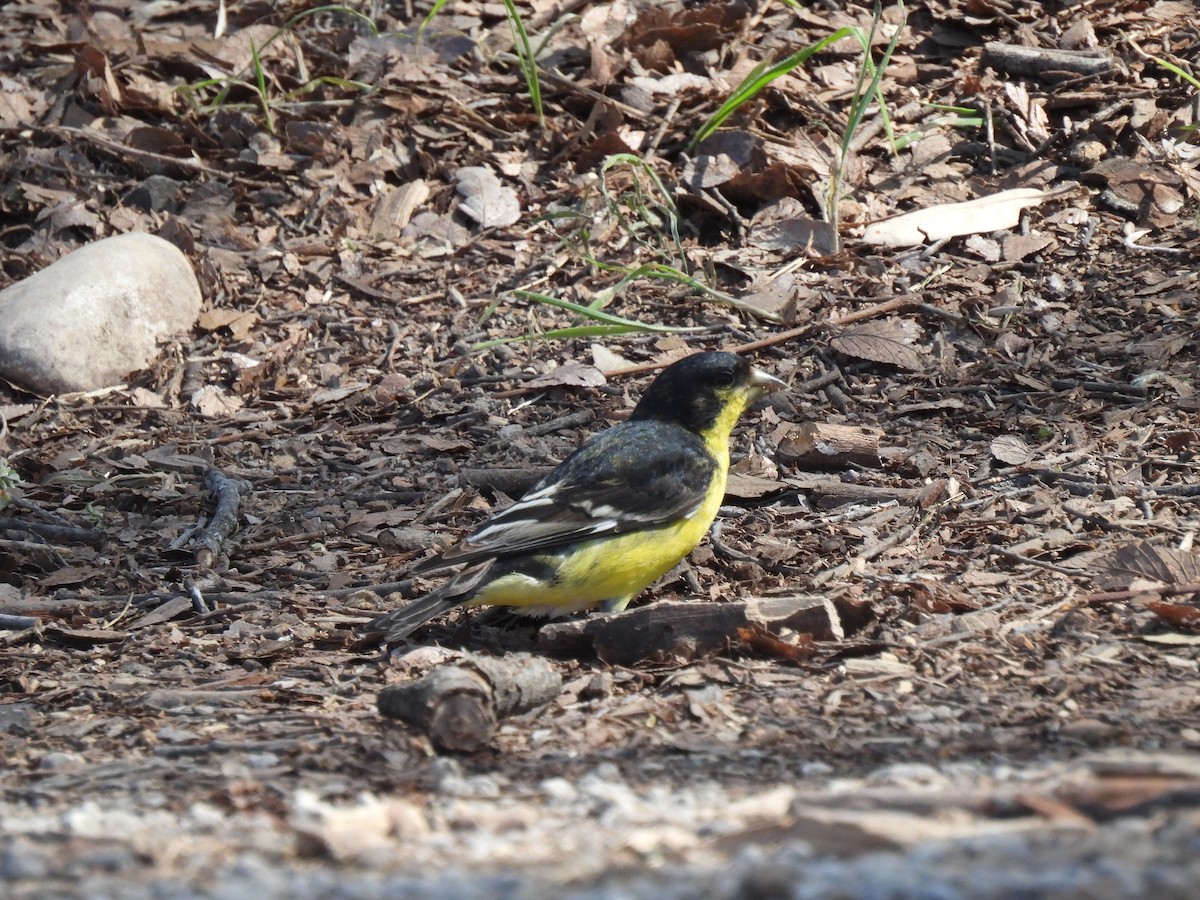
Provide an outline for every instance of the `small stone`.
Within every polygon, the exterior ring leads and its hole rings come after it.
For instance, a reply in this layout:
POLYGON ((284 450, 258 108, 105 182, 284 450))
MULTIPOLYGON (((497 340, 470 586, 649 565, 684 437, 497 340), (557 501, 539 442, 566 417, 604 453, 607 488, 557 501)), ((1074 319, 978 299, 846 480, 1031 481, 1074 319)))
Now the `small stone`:
POLYGON ((549 802, 561 805, 573 802, 578 798, 579 792, 571 782, 561 777, 555 777, 544 780, 541 784, 539 789, 549 802))
POLYGON ((245 758, 248 768, 253 769, 267 769, 275 767, 280 763, 280 759, 279 755, 271 752, 263 752, 259 753, 248 753, 245 758))
POLYGON ((51 856, 51 851, 24 839, 19 838, 0 850, 0 882, 12 882, 22 880, 32 880, 45 879, 58 868, 51 856))
POLYGON ((612 695, 614 686, 611 674, 606 672, 599 672, 594 675, 587 685, 582 688, 579 693, 580 700, 595 700, 606 699, 612 695))
POLYGON ((0 705, 0 733, 26 734, 31 730, 32 716, 32 703, 10 703, 0 705))
POLYGON ((1081 140, 1069 149, 1069 155, 1072 162, 1088 169, 1104 158, 1108 151, 1106 146, 1100 142, 1092 140, 1081 140))
POLYGON ((148 211, 175 211, 178 207, 178 201, 181 191, 180 183, 163 175, 151 175, 140 184, 130 190, 123 198, 124 204, 148 211))
POLYGON ((41 395, 100 389, 120 383, 127 375, 148 365, 157 355, 159 341, 192 328, 201 308, 201 289, 187 257, 170 242, 149 234, 132 233, 95 242, 76 250, 36 274, 0 290, 0 376, 41 395))
POLYGON ((56 770, 75 767, 84 762, 83 757, 78 754, 65 751, 49 751, 39 760, 39 770, 56 770))

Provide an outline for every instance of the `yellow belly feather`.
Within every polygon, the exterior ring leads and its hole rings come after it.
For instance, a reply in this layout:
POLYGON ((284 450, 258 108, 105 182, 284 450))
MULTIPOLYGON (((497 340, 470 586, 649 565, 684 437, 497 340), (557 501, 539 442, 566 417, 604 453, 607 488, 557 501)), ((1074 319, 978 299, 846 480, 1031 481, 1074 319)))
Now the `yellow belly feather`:
POLYGON ((543 561, 558 568, 555 583, 547 584, 522 574, 509 574, 483 584, 467 606, 494 605, 517 607, 526 615, 563 615, 592 608, 606 602, 611 610, 620 611, 644 589, 683 560, 707 533, 723 500, 729 460, 729 436, 743 409, 732 403, 731 408, 725 409, 706 440, 706 447, 717 463, 715 483, 697 512, 685 520, 663 526, 612 537, 602 537, 579 544, 566 560, 554 553, 541 556, 543 561))

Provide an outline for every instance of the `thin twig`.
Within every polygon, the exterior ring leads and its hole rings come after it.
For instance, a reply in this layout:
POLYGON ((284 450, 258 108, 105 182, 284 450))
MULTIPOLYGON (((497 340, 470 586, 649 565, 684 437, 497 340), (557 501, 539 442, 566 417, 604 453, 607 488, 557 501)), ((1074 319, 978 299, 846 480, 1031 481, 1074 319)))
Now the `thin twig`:
POLYGON ((1003 558, 1019 564, 1024 564, 1044 569, 1068 576, 1078 576, 1079 572, 1059 565, 1034 558, 1024 556, 1020 553, 996 546, 990 546, 990 552, 1003 558))

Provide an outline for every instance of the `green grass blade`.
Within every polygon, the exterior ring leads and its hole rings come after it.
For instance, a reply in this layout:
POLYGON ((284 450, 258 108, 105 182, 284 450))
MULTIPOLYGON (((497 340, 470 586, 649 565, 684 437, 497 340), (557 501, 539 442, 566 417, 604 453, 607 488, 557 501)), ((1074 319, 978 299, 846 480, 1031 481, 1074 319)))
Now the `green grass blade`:
POLYGON ((514 343, 529 342, 539 339, 554 340, 564 340, 619 336, 639 332, 645 329, 625 326, 595 325, 551 330, 535 334, 493 339, 476 344, 471 347, 471 352, 480 352, 497 346, 514 343))
POLYGON ((265 70, 262 65, 258 46, 255 41, 251 40, 250 47, 252 59, 253 72, 255 77, 255 90, 264 115, 266 126, 269 133, 274 134, 275 130, 271 108, 271 101, 267 87, 265 70))
POLYGON ((436 0, 430 11, 425 17, 418 28, 417 37, 419 42, 428 26, 445 5, 448 0, 436 0))
POLYGON ((1180 66, 1162 58, 1152 55, 1148 57, 1161 66, 1187 82, 1200 91, 1200 79, 1184 69, 1180 66))
POLYGON ((503 0, 514 40, 514 47, 530 96, 532 105, 541 127, 546 127, 536 60, 527 31, 516 7, 514 0, 503 0))
POLYGON ((643 244, 648 243, 629 222, 623 211, 625 205, 611 195, 606 174, 617 165, 625 165, 646 175, 656 193, 656 197, 649 196, 635 176, 632 191, 631 205, 640 222, 653 231, 659 230, 662 225, 659 216, 666 221, 675 256, 680 262, 686 259, 679 232, 679 220, 678 209, 668 190, 652 167, 642 158, 633 154, 620 153, 607 156, 601 165, 600 190, 609 211, 629 237, 643 244))
POLYGON ((804 63, 815 54, 837 42, 860 33, 859 29, 852 27, 844 27, 816 43, 793 54, 773 65, 762 63, 750 72, 733 93, 703 125, 686 148, 687 153, 692 154, 696 147, 710 136, 739 108, 754 97, 776 79, 790 72, 804 63))
POLYGON ((667 333, 683 333, 702 330, 702 329, 639 322, 556 297, 525 290, 515 290, 510 292, 514 297, 565 310, 599 323, 648 331, 667 333))
POLYGON ((327 85, 360 91, 364 93, 368 93, 374 90, 374 86, 369 84, 335 76, 319 76, 298 87, 283 94, 281 99, 285 102, 310 93, 323 85, 327 85))
POLYGON ((752 316, 770 321, 781 321, 780 317, 774 314, 770 314, 729 294, 719 290, 676 268, 658 263, 647 263, 632 269, 590 258, 586 260, 602 271, 614 272, 623 276, 620 282, 609 292, 615 292, 640 278, 647 278, 674 283, 692 289, 714 302, 731 307, 752 316))
MULTIPOLYGON (((509 292, 512 296, 539 304, 569 311, 589 320, 594 324, 578 325, 531 334, 489 340, 475 345, 471 348, 473 352, 485 350, 499 345, 517 342, 527 342, 541 338, 551 340, 561 340, 617 336, 634 333, 663 333, 674 334, 703 332, 709 329, 701 327, 670 326, 627 319, 594 308, 533 291, 516 290, 509 292)), ((495 303, 489 309, 494 310, 495 303)))

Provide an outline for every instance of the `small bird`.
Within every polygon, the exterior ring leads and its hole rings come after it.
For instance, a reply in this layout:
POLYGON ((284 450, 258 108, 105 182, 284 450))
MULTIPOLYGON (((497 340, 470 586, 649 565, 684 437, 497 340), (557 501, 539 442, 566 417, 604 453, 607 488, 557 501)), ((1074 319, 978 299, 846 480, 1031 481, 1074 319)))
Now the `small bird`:
POLYGON ((723 500, 729 463, 729 443, 732 429, 748 406, 764 394, 785 386, 783 382, 729 352, 700 352, 670 365, 652 382, 628 420, 590 438, 514 504, 493 515, 460 543, 412 567, 415 574, 461 565, 466 566, 435 591, 373 621, 364 631, 383 634, 387 643, 397 642, 425 623, 456 606, 506 605, 528 616, 563 615, 597 607, 621 612, 641 591, 680 562, 705 536, 723 500))

